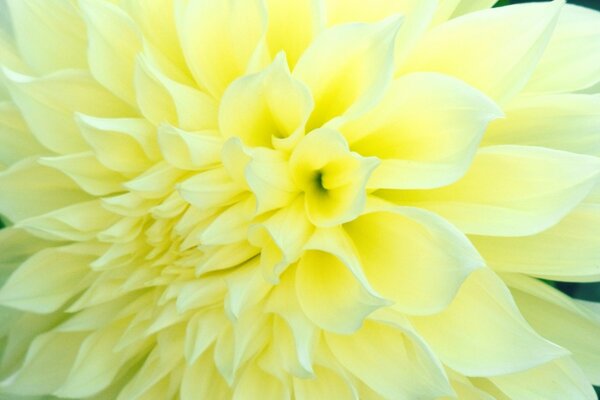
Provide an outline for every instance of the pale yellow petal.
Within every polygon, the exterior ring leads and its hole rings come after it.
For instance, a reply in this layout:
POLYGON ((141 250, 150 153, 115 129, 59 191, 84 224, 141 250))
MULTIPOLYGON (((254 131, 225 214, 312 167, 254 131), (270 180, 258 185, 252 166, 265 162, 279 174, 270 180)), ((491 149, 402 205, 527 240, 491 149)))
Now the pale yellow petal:
POLYGON ((417 209, 387 207, 370 211, 344 226, 358 252, 367 278, 381 295, 395 302, 393 308, 412 315, 432 314, 443 310, 450 304, 463 282, 473 270, 482 266, 484 262, 463 234, 445 221, 433 214, 417 209))
POLYGON ((0 172, 0 183, 3 193, 0 203, 0 212, 10 220, 14 222, 27 218, 40 215, 55 209, 89 199, 89 195, 84 192, 71 180, 66 176, 52 168, 40 165, 34 159, 26 159, 13 165, 8 169, 0 172), (29 184, 36 181, 35 185, 29 184))
POLYGON ((97 0, 78 0, 85 21, 89 37, 89 42, 87 54, 90 70, 95 79, 120 98, 130 104, 135 104, 134 83, 133 79, 135 62, 135 56, 141 49, 142 45, 139 32, 131 18, 118 6, 105 1, 97 0))
MULTIPOLYGON (((298 136, 304 135, 304 127, 313 109, 313 101, 309 89, 301 82, 291 77, 284 53, 279 53, 272 65, 261 72, 253 75, 245 76, 233 82, 227 89, 222 99, 219 111, 219 124, 221 132, 226 138, 233 137, 239 137, 247 146, 267 146, 288 140, 298 141, 298 136)), ((289 143, 287 147, 296 143, 289 143)))
POLYGON ((316 379, 301 379, 293 378, 294 398, 298 400, 331 399, 342 400, 358 400, 358 396, 351 382, 347 379, 326 368, 318 367, 315 369, 316 379))
POLYGON ((253 70, 264 66, 268 59, 265 38, 267 23, 266 7, 261 0, 191 0, 186 6, 182 6, 179 17, 180 33, 185 58, 197 83, 204 87, 216 98, 220 98, 227 87, 233 80, 253 70))
POLYGON ((16 106, 11 102, 0 102, 0 163, 6 165, 10 165, 14 163, 30 156, 46 154, 50 152, 42 146, 35 138, 30 131, 16 106))
POLYGON ((408 334, 398 325, 368 321, 356 332, 351 335, 335 335, 328 332, 325 336, 327 343, 338 361, 358 379, 384 398, 434 398, 452 394, 452 390, 440 364, 433 357, 430 351, 423 343, 416 340, 408 334))
POLYGON ((374 172, 367 185, 372 188, 395 188, 400 189, 429 188, 446 185, 456 180, 466 172, 487 126, 490 121, 503 115, 497 106, 484 95, 463 83, 450 77, 429 73, 416 73, 401 77, 391 84, 386 95, 378 105, 368 112, 343 124, 340 129, 350 144, 351 149, 365 156, 378 156, 383 162, 374 172))
POLYGON ((548 95, 523 96, 519 97, 509 103, 504 109, 507 117, 493 122, 486 133, 483 141, 483 145, 514 144, 539 146, 589 155, 600 156, 600 95, 576 94, 552 94, 548 95))
POLYGON ((530 327, 519 312, 506 286, 490 270, 480 269, 472 274, 462 287, 452 304, 445 310, 437 315, 411 318, 420 335, 426 340, 443 363, 454 370, 469 376, 491 376, 519 372, 567 355, 568 351, 543 338, 530 327))
POLYGON ((391 17, 381 22, 370 24, 347 24, 330 28, 322 33, 303 54, 293 71, 293 76, 306 84, 311 90, 316 105, 307 125, 309 131, 322 126, 336 117, 355 114, 362 112, 381 96, 389 81, 393 70, 394 54, 393 49, 397 32, 401 24, 401 17, 391 17))
MULTIPOLYGON (((559 221, 588 195, 597 183, 600 175, 600 162, 598 158, 553 150, 540 147, 512 146, 511 145, 486 147, 479 150, 471 167, 465 176, 454 184, 436 190, 406 192, 402 192, 403 203, 426 208, 439 214, 458 226, 462 231, 470 234, 504 236, 518 236, 531 235, 542 231, 554 225, 559 221)), ((400 192, 392 196, 399 200, 400 192)))
POLYGON ((77 128, 74 118, 74 113, 78 112, 98 117, 130 116, 133 112, 130 108, 97 83, 86 71, 74 70, 62 70, 54 74, 38 78, 31 77, 4 70, 4 74, 8 79, 8 87, 15 102, 32 132, 38 141, 51 150, 64 154, 88 149, 77 128))
POLYGON ((454 76, 479 89, 499 102, 505 102, 517 93, 525 86, 540 58, 551 36, 562 5, 564 1, 558 0, 550 3, 536 4, 519 4, 471 13, 438 26, 427 33, 407 60, 407 64, 401 69, 402 73, 421 71, 439 72, 454 76), (505 29, 510 25, 510 31, 505 29))
POLYGON ((8 4, 20 54, 30 67, 37 73, 44 74, 67 68, 83 68, 87 67, 86 52, 87 39, 84 25, 75 1, 69 0, 8 0, 8 4))
POLYGON ((211 131, 188 132, 171 125, 161 125, 158 130, 158 140, 161 152, 166 161, 177 168, 187 170, 196 170, 216 165, 220 159, 223 140, 217 132, 211 131))
POLYGON ((192 365, 186 368, 182 379, 180 396, 182 400, 213 399, 217 400, 220 397, 231 398, 232 394, 230 389, 227 384, 214 366, 212 358, 212 351, 206 353, 192 365))
POLYGON ((565 281, 596 281, 600 279, 600 205, 584 204, 575 209, 556 225, 536 235, 516 238, 502 237, 472 236, 471 239, 486 261, 487 265, 498 271, 520 273, 526 274, 552 280, 565 281))
POLYGON ((567 4, 561 12, 555 31, 541 60, 525 89, 526 93, 572 92, 593 87, 600 82, 600 12, 579 6, 567 4))

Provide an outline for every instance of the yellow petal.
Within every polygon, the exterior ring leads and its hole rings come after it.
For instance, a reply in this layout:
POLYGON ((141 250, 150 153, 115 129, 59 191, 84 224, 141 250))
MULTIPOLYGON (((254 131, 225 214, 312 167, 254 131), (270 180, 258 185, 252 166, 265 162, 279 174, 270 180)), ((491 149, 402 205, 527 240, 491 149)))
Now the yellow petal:
POLYGON ((386 95, 378 105, 368 112, 343 124, 340 129, 350 144, 351 149, 365 156, 375 156, 382 159, 382 163, 374 172, 367 185, 372 188, 429 188, 446 185, 456 180, 466 172, 487 126, 490 121, 501 116, 501 112, 495 104, 481 93, 459 81, 439 74, 425 73, 416 73, 401 77, 391 84, 386 95))
POLYGON ((69 246, 44 249, 32 256, 12 274, 0 291, 0 304, 22 310, 40 313, 49 313, 55 311, 76 294, 80 292, 90 284, 91 272, 89 265, 94 258, 94 254, 90 254, 86 245, 77 244, 69 246))
POLYGON ((258 67, 263 67, 268 58, 264 41, 267 23, 266 7, 261 0, 249 0, 245 1, 235 0, 191 0, 180 12, 180 35, 186 60, 197 83, 203 86, 216 98, 220 98, 227 87, 232 81, 258 67))
POLYGON ((220 130, 226 138, 233 137, 239 137, 247 146, 265 146, 292 139, 297 142, 297 136, 304 134, 304 126, 313 108, 313 102, 310 92, 306 86, 296 79, 292 78, 289 71, 284 53, 279 53, 272 65, 261 72, 253 75, 245 76, 233 82, 227 89, 222 99, 219 114, 219 122, 220 130))
POLYGON ((511 399, 534 400, 540 399, 555 400, 569 399, 578 400, 595 400, 597 397, 592 386, 587 380, 575 362, 568 358, 556 360, 556 361, 515 374, 494 377, 490 379, 497 387, 511 399))
POLYGON ((166 161, 178 168, 186 170, 193 170, 202 169, 208 166, 216 165, 220 159, 220 153, 223 143, 222 139, 215 131, 208 131, 190 132, 182 130, 170 125, 162 125, 158 131, 158 140, 161 152, 166 161))
POLYGON ((573 94, 522 96, 510 102, 505 108, 506 118, 495 121, 491 124, 483 140, 483 145, 514 144, 540 146, 583 154, 600 156, 600 130, 596 127, 600 126, 600 95, 573 94))
POLYGON ((295 399, 300 400, 327 399, 346 400, 354 400, 358 399, 356 391, 351 382, 328 368, 316 367, 316 379, 303 379, 293 378, 293 386, 295 399))
POLYGON ((504 102, 509 99, 524 87, 538 62, 551 36, 562 5, 564 1, 558 0, 550 3, 513 5, 472 13, 438 26, 426 34, 401 70, 402 73, 421 71, 439 72, 454 76, 479 89, 497 101, 504 102), (507 26, 511 27, 510 32, 505 31, 507 26), (493 42, 492 46, 484 45, 493 42))
POLYGON ((87 72, 75 70, 63 70, 51 75, 40 78, 35 78, 4 70, 4 74, 8 79, 8 87, 15 102, 35 137, 46 147, 56 152, 64 154, 88 149, 78 130, 74 120, 74 113, 79 112, 99 117, 105 117, 128 116, 132 114, 131 109, 94 81, 87 72))
POLYGON ((285 52, 290 66, 293 67, 303 52, 310 44, 322 28, 324 24, 324 11, 320 0, 293 0, 289 1, 273 0, 267 0, 268 20, 267 42, 270 52, 273 57, 281 51, 285 52))
POLYGON ((325 334, 326 341, 334 355, 341 364, 355 376, 384 398, 402 398, 411 399, 420 397, 431 398, 452 394, 452 390, 440 364, 433 357, 428 348, 405 331, 401 326, 367 321, 361 329, 351 335, 336 335, 329 333, 325 334))
POLYGON ((463 282, 474 269, 483 266, 484 262, 463 234, 445 221, 433 214, 417 209, 387 207, 370 211, 344 226, 359 254, 367 278, 381 295, 395 303, 392 307, 408 314, 431 314, 441 311, 450 304, 463 282))
POLYGON ((306 84, 311 90, 315 103, 315 108, 308 122, 308 131, 318 128, 338 116, 356 114, 362 112, 381 96, 389 81, 393 70, 393 45, 402 20, 398 17, 392 17, 381 22, 372 24, 349 24, 333 27, 323 32, 304 53, 293 70, 293 76, 306 84))
POLYGON ((575 209, 556 225, 551 228, 536 235, 516 238, 500 237, 472 236, 471 239, 486 261, 487 265, 498 271, 521 273, 548 279, 562 281, 596 281, 600 279, 600 205, 584 204, 575 209))
POLYGON ((500 279, 487 269, 480 269, 472 274, 462 287, 452 304, 444 311, 436 315, 424 317, 415 317, 411 319, 420 334, 431 346, 442 362, 452 369, 469 376, 489 376, 519 372, 561 357, 567 355, 567 351, 543 338, 534 331, 520 314, 509 292, 500 279))
POLYGON ((95 79, 120 98, 130 104, 135 104, 135 99, 133 78, 134 74, 135 56, 141 49, 141 42, 140 35, 132 19, 116 5, 101 0, 79 0, 80 7, 88 30, 89 42, 87 54, 91 72, 95 79))
POLYGON ((16 106, 10 102, 0 102, 0 164, 10 165, 16 162, 33 155, 47 154, 48 150, 43 147, 35 138, 31 133, 16 106))
POLYGON ((406 192, 402 194, 402 202, 429 209, 441 215, 457 226, 464 232, 471 234, 501 236, 521 236, 534 234, 553 226, 577 205, 594 187, 600 174, 600 160, 594 157, 580 155, 538 147, 512 146, 507 145, 488 147, 480 149, 470 169, 462 179, 452 185, 435 190, 406 192))
POLYGON ((40 215, 65 206, 89 199, 89 195, 82 191, 76 184, 63 174, 52 168, 43 166, 29 158, 15 164, 5 171, 0 172, 0 185, 3 191, 2 199, 0 203, 0 212, 10 220, 16 222, 23 219, 40 215), (37 182, 31 185, 30 182, 37 182))
POLYGON ((596 339, 600 333, 600 321, 599 314, 590 308, 586 307, 587 303, 574 300, 546 284, 534 279, 524 276, 509 274, 502 277, 510 287, 516 302, 523 315, 535 330, 550 340, 564 347, 572 353, 572 357, 583 370, 591 383, 600 384, 600 345, 596 339))
POLYGON ((212 352, 208 352, 192 365, 186 368, 182 379, 181 388, 181 400, 214 399, 221 397, 231 398, 232 394, 230 389, 227 384, 214 366, 214 362, 211 355, 212 352))
POLYGON ((99 161, 106 167, 117 172, 130 173, 139 173, 148 169, 152 164, 152 160, 158 159, 158 146, 156 142, 155 131, 151 124, 142 119, 118 119, 96 118, 81 114, 76 117, 82 135, 94 152, 99 161))
POLYGON ((86 152, 54 157, 43 157, 39 159, 40 164, 55 168, 71 178, 84 190, 94 196, 101 196, 115 193, 123 190, 122 184, 124 180, 123 176, 103 166, 92 152, 86 152))
POLYGON ((86 68, 87 62, 85 55, 87 42, 85 27, 77 9, 76 2, 68 0, 8 0, 8 4, 20 54, 31 68, 36 72, 43 74, 69 68, 86 68))
POLYGON ((342 260, 332 254, 321 251, 312 250, 304 253, 299 263, 296 274, 296 290, 299 302, 309 319, 324 330, 341 333, 351 333, 359 329, 366 317, 384 304, 382 300, 370 294, 349 270, 342 260))
POLYGON ((531 93, 566 92, 572 92, 592 87, 600 82, 600 29, 600 12, 590 9, 568 4, 563 9, 557 23, 555 31, 544 54, 531 79, 525 88, 525 92, 531 93))
POLYGON ((249 365, 241 376, 240 380, 235 386, 235 391, 232 400, 260 399, 269 400, 289 400, 291 397, 288 387, 271 375, 265 373, 259 366, 249 365))

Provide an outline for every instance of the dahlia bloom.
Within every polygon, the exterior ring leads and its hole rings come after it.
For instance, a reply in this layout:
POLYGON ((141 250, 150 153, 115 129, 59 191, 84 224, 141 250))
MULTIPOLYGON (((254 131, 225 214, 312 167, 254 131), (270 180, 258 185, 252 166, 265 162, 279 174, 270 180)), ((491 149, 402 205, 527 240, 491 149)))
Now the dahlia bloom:
POLYGON ((491 0, 6 0, 0 40, 0 211, 9 226, 0 232, 0 396, 108 400, 272 400, 595 399, 591 383, 600 384, 600 305, 571 299, 538 278, 574 282, 600 280, 600 13, 555 1, 491 9, 491 0))

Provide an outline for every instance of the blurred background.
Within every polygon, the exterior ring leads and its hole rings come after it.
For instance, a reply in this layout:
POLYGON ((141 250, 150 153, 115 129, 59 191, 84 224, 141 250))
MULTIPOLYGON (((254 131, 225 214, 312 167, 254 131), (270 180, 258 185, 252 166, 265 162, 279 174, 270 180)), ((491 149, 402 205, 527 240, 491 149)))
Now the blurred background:
MULTIPOLYGON (((566 2, 573 4, 575 4, 595 9, 600 10, 600 0, 569 0, 566 2)), ((531 0, 500 0, 497 4, 497 6, 520 3, 531 2, 531 0)))

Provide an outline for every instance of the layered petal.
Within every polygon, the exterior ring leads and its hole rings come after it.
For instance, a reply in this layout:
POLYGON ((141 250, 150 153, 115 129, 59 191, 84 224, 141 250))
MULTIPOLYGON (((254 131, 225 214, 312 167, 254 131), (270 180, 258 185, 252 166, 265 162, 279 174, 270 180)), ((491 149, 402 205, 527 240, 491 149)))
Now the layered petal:
POLYGON ((457 226, 464 232, 471 234, 499 236, 518 236, 531 235, 542 231, 554 225, 587 196, 597 183, 600 175, 600 163, 598 158, 580 155, 537 147, 513 146, 506 145, 482 148, 476 155, 473 165, 463 179, 447 187, 428 191, 397 192, 391 195, 392 199, 431 210, 446 218, 457 226))
POLYGON ((421 210, 397 207, 380 207, 369 211, 353 221, 344 225, 344 229, 349 235, 359 255, 367 279, 380 294, 394 302, 393 308, 405 313, 414 315, 431 314, 441 311, 450 304, 465 279, 474 269, 483 266, 483 261, 469 242, 461 233, 445 221, 433 214, 421 210))
POLYGON ((484 95, 458 80, 438 74, 426 73, 416 73, 404 76, 394 81, 379 104, 368 112, 343 124, 340 129, 350 144, 351 149, 363 155, 375 156, 382 159, 382 163, 374 172, 367 185, 372 188, 423 189, 446 185, 456 180, 466 172, 487 126, 490 121, 503 115, 497 106, 484 95))
POLYGON ((481 90, 499 102, 505 102, 521 90, 527 83, 542 55, 551 36, 564 1, 556 1, 549 3, 538 4, 534 3, 514 5, 471 13, 438 26, 425 35, 401 71, 405 72, 424 71, 439 72, 454 76, 481 90), (482 43, 493 43, 493 46, 483 46, 482 43), (505 31, 507 26, 511 27, 510 32, 505 31))
POLYGON ((431 346, 442 362, 452 369, 469 376, 492 376, 519 372, 540 365, 568 354, 566 350, 544 339, 531 328, 519 312, 508 290, 501 280, 487 269, 481 269, 470 276, 453 302, 447 309, 436 315, 424 317, 415 317, 411 319, 417 330, 431 346))

